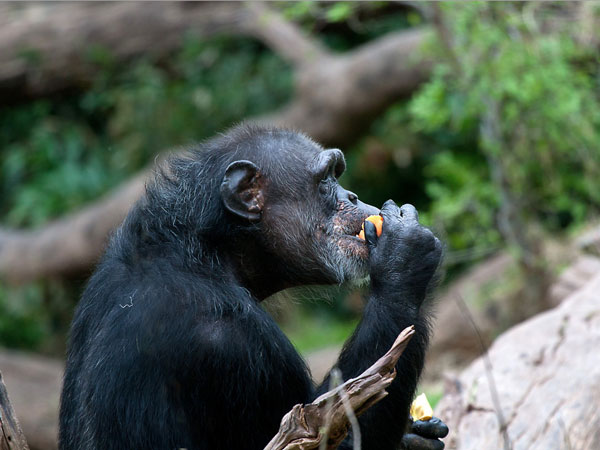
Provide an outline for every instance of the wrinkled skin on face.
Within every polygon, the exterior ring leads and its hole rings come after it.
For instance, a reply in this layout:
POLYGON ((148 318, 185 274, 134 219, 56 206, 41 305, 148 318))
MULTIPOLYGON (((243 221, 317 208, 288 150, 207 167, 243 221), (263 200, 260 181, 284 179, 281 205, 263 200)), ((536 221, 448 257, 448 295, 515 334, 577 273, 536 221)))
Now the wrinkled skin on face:
MULTIPOLYGON (((272 242, 285 246, 284 255, 290 256, 283 264, 289 269, 290 285, 307 284, 336 284, 363 279, 368 275, 368 250, 364 240, 357 237, 364 221, 369 215, 378 214, 378 209, 359 200, 357 195, 343 188, 338 181, 345 168, 344 156, 339 149, 322 150, 314 144, 290 162, 299 166, 295 172, 304 173, 304 179, 284 179, 280 184, 276 181, 268 187, 265 197, 271 201, 263 216, 264 233, 268 238, 265 244, 268 248, 272 242)), ((272 248, 273 253, 278 253, 276 248, 272 248)))

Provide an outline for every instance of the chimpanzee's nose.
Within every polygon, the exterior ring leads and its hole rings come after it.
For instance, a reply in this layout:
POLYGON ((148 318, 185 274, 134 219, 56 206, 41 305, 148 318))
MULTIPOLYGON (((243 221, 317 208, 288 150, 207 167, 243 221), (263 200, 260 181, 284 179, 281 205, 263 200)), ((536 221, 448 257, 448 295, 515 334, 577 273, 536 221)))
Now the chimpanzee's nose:
POLYGON ((355 205, 357 204, 358 200, 358 196, 352 192, 349 191, 347 192, 348 200, 355 205))

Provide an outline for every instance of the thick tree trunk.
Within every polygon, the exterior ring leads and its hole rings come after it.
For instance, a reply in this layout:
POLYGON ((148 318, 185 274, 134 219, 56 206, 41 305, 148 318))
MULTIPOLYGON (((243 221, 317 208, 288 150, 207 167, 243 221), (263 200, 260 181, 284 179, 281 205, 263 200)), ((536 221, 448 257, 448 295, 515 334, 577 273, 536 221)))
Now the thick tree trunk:
POLYGON ((373 120, 395 102, 411 94, 428 78, 431 68, 431 62, 423 59, 419 51, 427 35, 427 29, 415 29, 390 34, 345 54, 324 56, 313 64, 307 65, 297 71, 296 82, 296 94, 292 102, 280 111, 259 119, 260 121, 283 126, 289 126, 303 131, 324 144, 341 146, 347 145, 366 131, 373 120))

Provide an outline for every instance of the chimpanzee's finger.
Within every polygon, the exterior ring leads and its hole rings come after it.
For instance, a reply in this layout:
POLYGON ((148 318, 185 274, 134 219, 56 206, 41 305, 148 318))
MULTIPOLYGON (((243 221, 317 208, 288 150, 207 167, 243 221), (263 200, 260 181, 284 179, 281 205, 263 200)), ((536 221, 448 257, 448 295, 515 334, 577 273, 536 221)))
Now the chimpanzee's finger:
POLYGON ((447 425, 438 418, 434 417, 427 421, 414 421, 411 427, 411 432, 423 437, 433 439, 446 437, 449 431, 447 425))
POLYGON ((386 228, 394 223, 398 223, 402 219, 400 209, 393 200, 390 199, 385 202, 382 207, 380 211, 380 215, 382 216, 383 220, 383 229, 385 230, 386 228))
POLYGON ((414 221, 418 222, 419 218, 418 213, 415 207, 411 204, 405 204, 400 207, 400 211, 401 215, 405 221, 414 221))
POLYGON ((364 233, 366 242, 368 246, 369 250, 376 246, 378 238, 376 229, 375 225, 371 222, 365 219, 364 226, 364 233))
POLYGON ((405 450, 442 450, 445 448, 445 444, 443 442, 436 439, 427 439, 422 437, 415 434, 405 434, 402 439, 402 445, 405 450))

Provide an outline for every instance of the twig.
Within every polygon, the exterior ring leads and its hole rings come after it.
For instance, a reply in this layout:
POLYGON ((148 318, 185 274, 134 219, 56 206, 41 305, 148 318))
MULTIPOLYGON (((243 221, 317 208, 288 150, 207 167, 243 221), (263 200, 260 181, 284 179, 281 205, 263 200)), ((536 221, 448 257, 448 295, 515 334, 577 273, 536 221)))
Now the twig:
POLYGON ((503 437, 505 450, 512 450, 512 443, 508 434, 507 427, 507 423, 502 413, 501 405, 493 373, 493 366, 492 366, 487 347, 484 342, 479 328, 475 322, 471 313, 462 295, 458 294, 455 298, 458 306, 464 316, 468 319, 476 334, 481 351, 492 400, 499 425, 499 427, 503 437))
POLYGON ((356 417, 360 415, 387 395, 386 389, 392 382, 396 376, 395 365, 415 332, 414 325, 404 329, 399 335, 390 350, 360 375, 327 392, 308 405, 296 405, 282 419, 279 431, 264 450, 312 450, 318 448, 323 438, 324 424, 330 423, 326 449, 331 450, 336 449, 346 436, 351 424, 351 420, 345 410, 345 399, 356 417))
MULTIPOLYGON (((325 424, 323 428, 321 433, 322 437, 321 441, 319 445, 319 450, 327 450, 327 443, 329 436, 329 432, 331 425, 331 420, 332 416, 331 412, 333 408, 334 402, 334 397, 330 397, 327 403, 327 411, 326 415, 325 424)), ((337 381, 336 377, 330 376, 329 389, 331 391, 337 388, 341 383, 337 381)), ((333 370, 332 373, 333 376, 333 370)))
MULTIPOLYGON (((361 436, 360 427, 356 416, 353 411, 346 391, 342 390, 340 394, 345 411, 351 425, 353 434, 353 450, 361 450, 361 436)), ((336 368, 332 370, 331 375, 336 384, 342 384, 342 376, 340 370, 336 368)))

